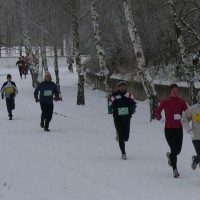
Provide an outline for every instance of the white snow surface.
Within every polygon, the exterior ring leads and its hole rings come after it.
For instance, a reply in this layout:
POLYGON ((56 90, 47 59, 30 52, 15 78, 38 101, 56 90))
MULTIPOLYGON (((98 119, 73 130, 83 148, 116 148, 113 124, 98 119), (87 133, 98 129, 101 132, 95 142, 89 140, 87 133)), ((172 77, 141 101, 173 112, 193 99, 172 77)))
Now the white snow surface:
MULTIPOLYGON (((61 88, 63 102, 54 102, 54 111, 67 116, 65 117, 54 114, 50 126, 51 132, 45 132, 39 127, 41 113, 39 104, 35 103, 33 95, 34 90, 31 85, 31 80, 30 73, 26 79, 20 80, 17 67, 9 67, 5 68, 1 64, 0 74, 4 74, 11 73, 18 88, 19 92, 16 98, 16 108, 13 113, 13 121, 8 120, 5 100, 0 100, 0 199, 9 200, 134 200, 175 200, 179 199, 184 200, 195 200, 199 198, 200 176, 200 171, 199 167, 193 172, 190 166, 191 164, 191 157, 195 152, 190 138, 184 131, 184 139, 182 151, 178 158, 178 169, 181 175, 179 179, 174 179, 172 175, 172 170, 167 163, 166 153, 169 149, 164 136, 164 125, 157 121, 149 122, 149 108, 148 101, 141 102, 137 100, 137 109, 136 113, 132 118, 131 124, 130 139, 126 144, 127 160, 120 160, 121 154, 117 143, 115 139, 115 130, 112 116, 107 114, 107 105, 104 91, 94 90, 88 85, 85 86, 85 94, 86 106, 80 106, 76 105, 77 90, 77 74, 68 73, 67 67, 63 64, 60 68, 61 88)), ((0 85, 6 80, 6 76, 0 76, 0 85)), ((50 69, 53 75, 53 66, 50 69)), ((53 79, 55 82, 55 75, 53 79)))

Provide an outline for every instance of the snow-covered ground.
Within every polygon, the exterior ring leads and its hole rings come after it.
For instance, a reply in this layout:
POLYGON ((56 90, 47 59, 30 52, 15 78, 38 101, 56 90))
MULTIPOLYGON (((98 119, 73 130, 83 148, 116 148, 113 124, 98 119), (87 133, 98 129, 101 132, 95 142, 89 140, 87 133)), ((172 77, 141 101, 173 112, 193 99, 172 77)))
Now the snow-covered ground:
MULTIPOLYGON (((1 65, 0 74, 4 74, 11 73, 17 85, 19 92, 16 98, 16 108, 14 112, 14 119, 10 122, 7 115, 5 100, 0 100, 0 199, 11 200, 134 200, 175 200, 179 199, 184 200, 195 200, 199 198, 200 172, 198 167, 195 172, 190 169, 191 160, 194 150, 189 136, 185 132, 183 147, 182 151, 178 158, 178 168, 181 175, 180 179, 174 179, 172 175, 172 170, 167 164, 166 153, 169 149, 164 136, 163 129, 164 125, 157 121, 149 122, 149 110, 147 101, 142 102, 138 102, 137 113, 132 117, 130 139, 127 145, 127 152, 128 160, 121 160, 119 147, 115 139, 115 131, 112 116, 108 115, 105 94, 103 91, 93 90, 91 86, 86 85, 85 90, 86 102, 85 106, 76 106, 77 84, 77 75, 69 73, 66 66, 62 65, 60 69, 61 85, 61 89, 63 98, 63 102, 56 102, 54 111, 67 116, 54 115, 50 126, 51 132, 45 132, 39 127, 40 119, 40 107, 34 101, 30 75, 25 79, 21 80, 18 74, 18 69, 13 67, 5 68, 1 65)), ((6 76, 0 76, 0 85, 6 80, 6 76)), ((52 66, 49 71, 53 72, 52 66)))

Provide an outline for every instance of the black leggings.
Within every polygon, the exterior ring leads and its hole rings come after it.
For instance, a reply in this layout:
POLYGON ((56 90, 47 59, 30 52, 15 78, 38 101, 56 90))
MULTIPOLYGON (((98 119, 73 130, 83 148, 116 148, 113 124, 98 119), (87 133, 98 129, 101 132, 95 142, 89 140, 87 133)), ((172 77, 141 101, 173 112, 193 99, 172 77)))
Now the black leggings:
POLYGON ((7 112, 8 110, 9 117, 12 117, 12 110, 16 109, 15 108, 15 99, 10 99, 6 98, 7 112))
POLYGON ((49 124, 52 118, 53 112, 53 106, 54 108, 53 104, 46 104, 40 103, 42 112, 41 117, 41 121, 42 121, 44 122, 45 120, 45 124, 44 127, 47 128, 49 127, 49 124))
POLYGON ((165 128, 165 135, 166 139, 171 151, 170 155, 170 159, 173 170, 176 169, 177 169, 177 155, 180 154, 182 148, 183 134, 183 129, 182 127, 180 128, 165 128))
POLYGON ((123 155, 124 154, 126 153, 125 148, 125 142, 128 141, 129 137, 130 127, 130 118, 114 118, 114 121, 115 127, 119 137, 119 143, 120 149, 123 155))
POLYGON ((194 140, 192 141, 197 155, 194 160, 194 162, 199 164, 200 162, 200 140, 194 140))
POLYGON ((21 79, 22 77, 22 73, 23 75, 22 71, 23 71, 22 67, 19 67, 19 72, 21 79))

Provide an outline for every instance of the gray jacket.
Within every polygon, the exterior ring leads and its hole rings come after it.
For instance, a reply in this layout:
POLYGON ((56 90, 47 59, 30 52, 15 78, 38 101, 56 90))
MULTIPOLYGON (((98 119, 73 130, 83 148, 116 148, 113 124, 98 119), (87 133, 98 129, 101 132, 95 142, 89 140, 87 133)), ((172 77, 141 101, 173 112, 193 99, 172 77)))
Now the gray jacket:
POLYGON ((198 103, 194 105, 189 108, 183 113, 181 121, 183 126, 187 132, 192 131, 193 131, 194 135, 194 137, 192 137, 192 140, 200 140, 200 103, 199 105, 198 103), (189 123, 191 121, 192 123, 191 127, 189 123))
POLYGON ((1 89, 1 93, 3 96, 5 92, 5 97, 8 99, 14 99, 16 95, 18 92, 16 85, 13 81, 8 81, 4 83, 1 89))

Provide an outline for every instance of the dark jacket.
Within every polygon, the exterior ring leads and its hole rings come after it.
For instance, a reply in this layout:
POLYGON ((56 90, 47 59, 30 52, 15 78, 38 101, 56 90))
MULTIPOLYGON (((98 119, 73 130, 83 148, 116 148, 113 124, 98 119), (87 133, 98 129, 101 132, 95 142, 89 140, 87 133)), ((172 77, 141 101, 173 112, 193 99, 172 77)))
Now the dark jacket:
POLYGON ((59 98, 59 93, 57 87, 55 83, 51 81, 45 81, 41 83, 36 87, 36 88, 34 92, 34 95, 35 99, 38 99, 38 95, 39 95, 40 103, 49 104, 53 104, 53 95, 55 95, 55 97, 59 98))
POLYGON ((18 60, 16 64, 19 68, 23 68, 25 65, 24 61, 22 60, 18 60))
POLYGON ((123 118, 127 117, 130 118, 135 111, 136 107, 136 103, 134 98, 132 94, 128 92, 121 93, 119 90, 113 93, 111 99, 110 97, 108 108, 108 112, 109 114, 113 114, 113 117, 118 118, 123 118))

